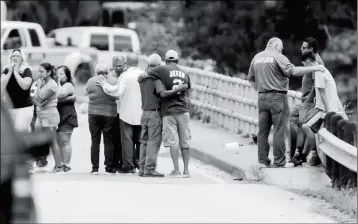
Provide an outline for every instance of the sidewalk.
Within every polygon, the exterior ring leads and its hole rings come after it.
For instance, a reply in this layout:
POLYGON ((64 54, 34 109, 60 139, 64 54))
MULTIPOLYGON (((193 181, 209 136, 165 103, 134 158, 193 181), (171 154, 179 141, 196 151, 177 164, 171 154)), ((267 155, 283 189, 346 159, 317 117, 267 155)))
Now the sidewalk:
MULTIPOLYGON (((253 179, 252 170, 256 170, 251 167, 257 165, 257 145, 252 143, 252 138, 244 138, 237 134, 232 133, 221 128, 218 128, 211 124, 204 124, 197 120, 191 120, 190 129, 191 127, 192 141, 191 156, 216 167, 224 171, 229 173, 238 178, 242 178, 253 179), (224 148, 224 144, 229 142, 237 142, 240 144, 239 148, 232 150, 227 150, 224 148)), ((322 188, 330 187, 330 180, 325 173, 323 167, 310 167, 305 165, 300 167, 290 168, 262 169, 266 175, 262 182, 287 188, 306 189, 310 188, 316 190, 322 188)), ((270 149, 270 158, 273 158, 272 151, 270 149)))

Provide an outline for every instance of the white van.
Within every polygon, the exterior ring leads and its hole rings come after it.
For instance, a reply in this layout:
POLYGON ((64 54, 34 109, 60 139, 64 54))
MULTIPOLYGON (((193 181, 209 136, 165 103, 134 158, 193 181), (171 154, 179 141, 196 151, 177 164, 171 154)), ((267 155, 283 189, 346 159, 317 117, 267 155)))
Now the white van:
POLYGON ((53 30, 46 36, 49 38, 53 38, 55 43, 55 44, 63 46, 71 46, 82 48, 96 48, 100 51, 121 52, 133 52, 139 54, 141 53, 140 44, 139 39, 137 34, 134 30, 121 28, 109 27, 67 27, 53 30))

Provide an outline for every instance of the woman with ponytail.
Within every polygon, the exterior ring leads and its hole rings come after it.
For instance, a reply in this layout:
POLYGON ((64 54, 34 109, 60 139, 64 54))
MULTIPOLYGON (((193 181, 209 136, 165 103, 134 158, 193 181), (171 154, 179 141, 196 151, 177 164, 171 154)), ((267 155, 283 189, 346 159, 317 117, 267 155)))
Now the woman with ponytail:
MULTIPOLYGON (((60 121, 59 113, 57 109, 58 96, 59 86, 57 82, 57 78, 56 73, 54 66, 46 62, 39 65, 39 78, 36 83, 36 90, 34 94, 33 101, 36 107, 37 121, 44 130, 49 131, 56 133, 57 127, 60 121)), ((63 158, 62 154, 57 146, 55 138, 51 147, 55 162, 55 166, 52 172, 58 172, 63 170, 63 158)))
POLYGON ((76 98, 75 93, 75 88, 72 79, 71 70, 66 66, 62 65, 57 68, 58 81, 60 88, 58 98, 58 103, 57 108, 59 112, 60 116, 60 122, 58 126, 57 135, 57 143, 61 152, 63 156, 63 171, 67 172, 71 170, 70 162, 72 153, 71 138, 74 128, 78 127, 77 113, 75 107, 75 102, 76 98))

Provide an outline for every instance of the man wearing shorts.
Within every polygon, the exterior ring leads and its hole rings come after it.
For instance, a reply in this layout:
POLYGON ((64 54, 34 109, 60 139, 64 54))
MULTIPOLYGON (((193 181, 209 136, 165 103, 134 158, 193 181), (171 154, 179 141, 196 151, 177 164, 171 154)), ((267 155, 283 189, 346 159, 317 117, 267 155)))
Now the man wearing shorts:
POLYGON ((181 175, 179 168, 179 148, 180 146, 184 165, 183 177, 186 178, 190 177, 188 166, 189 162, 189 142, 191 138, 189 127, 189 119, 190 121, 188 102, 188 90, 190 87, 190 81, 189 76, 182 71, 177 65, 179 57, 177 52, 173 50, 166 51, 165 57, 166 65, 160 66, 146 72, 156 79, 155 83, 157 92, 162 99, 161 104, 161 113, 163 117, 163 142, 165 147, 170 147, 171 156, 173 161, 174 170, 168 175, 174 177, 180 177, 181 175))
MULTIPOLYGON (((294 153, 294 159, 306 162, 307 152, 309 146, 301 126, 304 121, 307 121, 307 117, 309 118, 314 112, 315 114, 314 103, 315 91, 314 84, 313 73, 309 73, 303 76, 302 81, 301 91, 302 93, 301 104, 295 106, 291 111, 291 119, 293 127, 292 131, 293 130, 297 130, 297 138, 296 149, 294 153)), ((312 37, 308 37, 303 40, 301 47, 301 55, 304 56, 308 54, 314 54, 317 64, 325 65, 322 60, 317 51, 318 49, 318 44, 316 39, 312 37)))
MULTIPOLYGON (((310 147, 308 152, 311 152, 312 158, 307 163, 312 166, 316 166, 321 163, 317 154, 317 150, 315 146, 315 136, 314 134, 318 132, 323 122, 324 117, 327 112, 335 112, 342 115, 346 120, 347 118, 344 109, 340 101, 338 96, 336 84, 334 79, 329 71, 326 68, 324 72, 317 71, 313 74, 315 93, 315 111, 314 115, 305 122, 302 126, 303 132, 305 133, 308 143, 310 147)), ((310 53, 302 56, 302 63, 306 66, 312 66, 320 64, 316 60, 315 53, 310 53)))
POLYGON ((283 167, 290 167, 291 163, 286 163, 286 152, 285 137, 287 124, 290 114, 287 95, 289 78, 292 76, 301 76, 314 71, 323 70, 323 67, 318 66, 304 67, 296 67, 282 54, 283 46, 283 41, 276 37, 272 37, 268 42, 265 50, 255 55, 250 66, 248 76, 248 80, 253 88, 258 92, 259 130, 257 138, 258 146, 258 160, 260 167, 272 167, 276 168, 283 167), (274 126, 273 141, 273 149, 274 161, 271 166, 271 159, 268 158, 270 147, 268 139, 272 124, 274 126))

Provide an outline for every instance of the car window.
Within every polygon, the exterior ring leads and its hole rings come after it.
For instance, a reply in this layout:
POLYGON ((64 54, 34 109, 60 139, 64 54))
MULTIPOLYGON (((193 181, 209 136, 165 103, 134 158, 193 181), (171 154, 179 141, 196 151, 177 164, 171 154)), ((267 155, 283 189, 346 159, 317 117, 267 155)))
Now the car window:
POLYGON ((93 47, 98 49, 99 50, 108 51, 109 49, 109 40, 108 35, 102 34, 92 34, 90 40, 90 47, 93 47))
POLYGON ((130 36, 118 35, 114 35, 114 51, 122 51, 133 52, 132 44, 132 40, 130 36))
POLYGON ((30 36, 31 42, 33 47, 40 47, 40 42, 39 38, 35 29, 28 29, 30 36))
POLYGON ((21 41, 21 37, 18 29, 13 29, 9 34, 4 44, 4 49, 14 49, 19 48, 23 46, 21 41))

